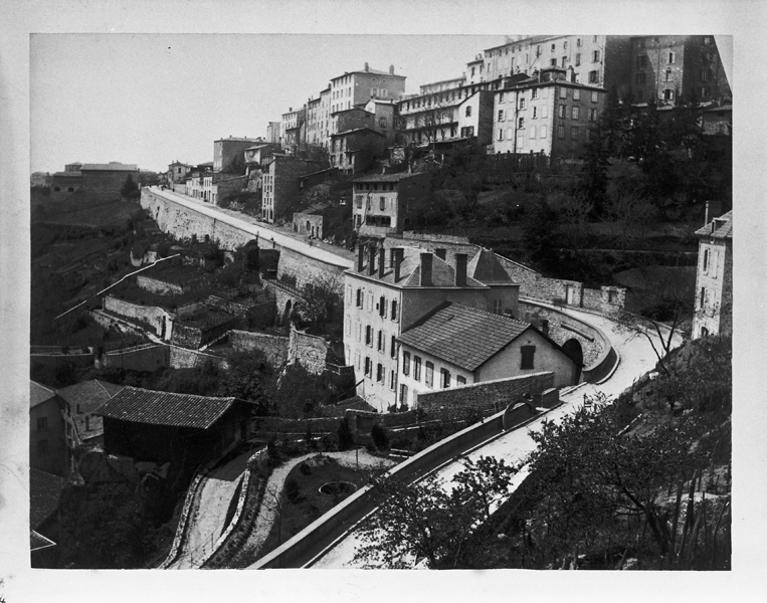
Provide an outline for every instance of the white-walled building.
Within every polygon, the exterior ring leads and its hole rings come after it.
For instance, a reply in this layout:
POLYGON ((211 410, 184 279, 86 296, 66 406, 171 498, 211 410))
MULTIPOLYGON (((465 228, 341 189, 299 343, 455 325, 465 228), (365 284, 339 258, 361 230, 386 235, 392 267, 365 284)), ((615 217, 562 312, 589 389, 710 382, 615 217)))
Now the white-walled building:
POLYGON ((577 383, 581 368, 561 347, 531 325, 508 316, 461 304, 448 302, 439 306, 400 335, 397 405, 416 406, 419 393, 475 383, 531 374, 541 371, 553 372, 555 388, 577 383))
POLYGON ((354 366, 358 385, 356 392, 381 411, 396 403, 398 378, 398 337, 419 319, 447 300, 500 313, 516 314, 519 287, 509 276, 492 253, 477 246, 473 257, 465 253, 453 253, 450 264, 438 256, 417 247, 388 247, 372 243, 359 246, 356 266, 345 273, 344 294, 344 342, 346 363, 354 366), (476 279, 481 274, 492 275, 493 282, 489 284, 476 279), (498 264, 495 268, 488 266, 488 262, 498 264))
POLYGON ((695 232, 699 240, 699 246, 693 321, 692 326, 692 339, 709 335, 732 335, 732 235, 733 237, 732 210, 723 215, 714 219, 695 232))

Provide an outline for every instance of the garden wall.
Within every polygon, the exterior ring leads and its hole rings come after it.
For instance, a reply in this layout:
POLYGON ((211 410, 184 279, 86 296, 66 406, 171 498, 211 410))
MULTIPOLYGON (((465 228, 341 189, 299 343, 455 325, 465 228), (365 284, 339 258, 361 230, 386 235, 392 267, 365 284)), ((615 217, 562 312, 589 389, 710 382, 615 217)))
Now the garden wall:
POLYGON ((228 334, 229 342, 236 352, 249 352, 258 350, 264 353, 268 361, 274 368, 279 369, 285 365, 288 357, 289 337, 247 331, 237 330, 230 330, 228 334))

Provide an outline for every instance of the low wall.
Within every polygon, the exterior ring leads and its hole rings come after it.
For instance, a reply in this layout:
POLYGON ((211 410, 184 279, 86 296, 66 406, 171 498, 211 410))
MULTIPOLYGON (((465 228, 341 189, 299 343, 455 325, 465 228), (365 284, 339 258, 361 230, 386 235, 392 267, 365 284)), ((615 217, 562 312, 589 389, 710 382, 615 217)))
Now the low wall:
MULTIPOLYGON (((283 544, 259 560, 251 567, 255 569, 278 568, 294 568, 310 566, 313 560, 336 540, 347 532, 368 513, 374 509, 376 504, 372 489, 368 486, 356 492, 309 525, 283 544)), ((424 476, 449 460, 473 448, 492 437, 503 433, 503 419, 504 411, 458 432, 429 447, 398 465, 387 473, 391 476, 408 482, 424 476)), ((537 414, 530 417, 518 416, 519 422, 510 428, 513 429, 521 427, 537 416, 537 414)), ((524 414, 521 410, 518 415, 524 414)))
POLYGON ((169 366, 174 369, 183 368, 197 368, 202 366, 206 363, 211 362, 220 368, 228 368, 228 363, 225 358, 180 347, 169 345, 169 366))
POLYGON ((154 345, 138 346, 121 350, 117 350, 105 352, 102 357, 102 362, 105 367, 126 369, 130 370, 151 372, 169 366, 169 349, 167 345, 155 344, 154 345))
POLYGON ((289 341, 287 362, 290 364, 296 361, 311 374, 317 375, 323 373, 326 367, 326 359, 328 347, 328 343, 323 337, 311 335, 296 329, 291 325, 289 341))
POLYGON ((158 306, 146 306, 129 302, 115 297, 111 295, 106 295, 103 299, 103 309, 114 314, 149 325, 154 331, 157 336, 164 336, 164 325, 170 323, 170 316, 167 311, 158 306))
POLYGON ((172 283, 144 275, 138 275, 136 278, 136 283, 138 287, 142 289, 158 295, 170 296, 171 295, 182 295, 184 292, 184 288, 178 284, 172 283))
POLYGON ((288 337, 255 332, 236 330, 230 330, 228 334, 228 339, 233 349, 237 352, 250 352, 255 350, 259 350, 265 354, 267 360, 273 367, 278 369, 285 365, 288 357, 289 338, 288 337))
POLYGON ((551 371, 514 377, 507 379, 496 380, 418 394, 418 408, 423 410, 427 418, 437 415, 444 419, 457 420, 466 418, 470 414, 483 415, 490 411, 497 412, 511 404, 520 401, 527 395, 539 396, 543 391, 554 387, 554 375, 551 371))

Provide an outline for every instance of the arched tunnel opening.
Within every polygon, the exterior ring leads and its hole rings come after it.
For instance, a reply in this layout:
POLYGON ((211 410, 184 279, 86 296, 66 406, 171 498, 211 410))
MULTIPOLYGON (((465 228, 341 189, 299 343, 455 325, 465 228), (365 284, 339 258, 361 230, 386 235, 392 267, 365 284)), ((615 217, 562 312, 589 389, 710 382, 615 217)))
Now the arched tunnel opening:
POLYGON ((583 368, 583 351, 580 343, 576 338, 571 338, 562 345, 562 349, 576 364, 573 377, 573 383, 577 383, 580 381, 582 366, 583 368))

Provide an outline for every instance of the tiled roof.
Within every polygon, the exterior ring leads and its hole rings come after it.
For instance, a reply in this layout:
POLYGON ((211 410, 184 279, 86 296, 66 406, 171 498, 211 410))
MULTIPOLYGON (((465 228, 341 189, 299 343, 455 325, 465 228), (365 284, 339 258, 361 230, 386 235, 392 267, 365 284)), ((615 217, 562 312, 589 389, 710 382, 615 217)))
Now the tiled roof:
POLYGON ((103 422, 101 416, 89 416, 86 423, 86 416, 94 412, 121 390, 124 387, 93 379, 57 390, 58 395, 69 404, 71 415, 79 436, 84 439, 95 437, 103 434, 103 422))
POLYGON ((732 210, 717 218, 714 219, 701 228, 695 231, 695 235, 724 239, 726 238, 731 239, 733 235, 732 210))
POLYGON ((33 529, 37 528, 41 524, 56 511, 58 505, 61 492, 65 484, 65 478, 30 467, 30 524, 33 529))
POLYGON ((492 313, 460 304, 448 303, 437 308, 399 337, 400 342, 454 365, 472 372, 500 351, 525 331, 531 327, 530 323, 522 322, 506 316, 492 313))
POLYGON ((104 417, 131 422, 158 425, 207 429, 220 419, 237 400, 233 397, 212 397, 148 390, 127 386, 118 393, 96 413, 104 417))
POLYGON ((467 266, 468 272, 475 279, 486 284, 498 284, 500 283, 513 284, 513 280, 497 259, 496 254, 482 247, 475 256, 470 261, 467 266))
POLYGON ((56 396, 56 392, 53 390, 39 383, 30 380, 30 409, 56 396))

